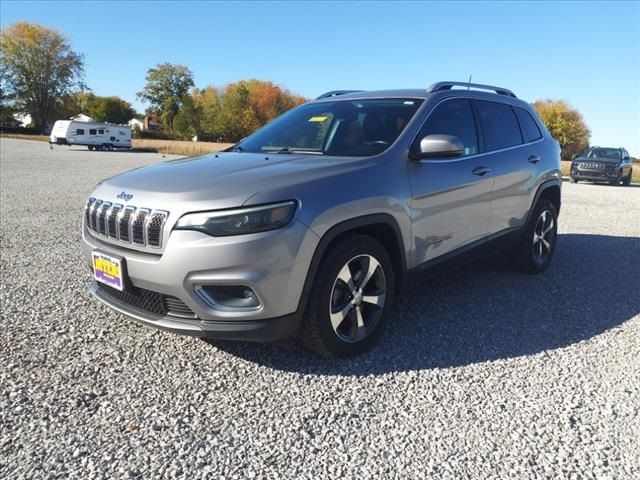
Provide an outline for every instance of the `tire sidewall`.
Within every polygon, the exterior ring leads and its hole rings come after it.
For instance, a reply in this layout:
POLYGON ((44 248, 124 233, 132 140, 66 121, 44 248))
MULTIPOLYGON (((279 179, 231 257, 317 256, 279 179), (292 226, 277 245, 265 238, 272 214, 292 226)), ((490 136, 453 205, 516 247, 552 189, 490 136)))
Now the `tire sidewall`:
POLYGON ((371 347, 382 334, 387 320, 393 307, 395 284, 395 277, 391 260, 388 254, 382 245, 371 237, 363 236, 355 236, 345 240, 349 243, 342 244, 321 262, 317 278, 313 288, 317 289, 314 293, 313 299, 307 307, 308 320, 315 322, 320 338, 326 349, 332 356, 345 357, 359 354, 371 347), (342 267, 353 258, 361 255, 371 255, 381 264, 385 277, 385 302, 381 316, 373 331, 364 339, 356 343, 348 343, 341 339, 332 328, 330 320, 330 301, 335 281, 342 267))
POLYGON ((557 230, 558 228, 557 211, 553 203, 544 198, 538 201, 526 230, 524 239, 522 246, 524 250, 522 253, 524 257, 526 269, 532 273, 539 273, 547 269, 551 262, 557 246, 557 230), (535 258, 533 251, 533 238, 534 232, 541 214, 546 210, 551 212, 554 221, 553 232, 553 240, 550 252, 544 263, 538 263, 535 258))

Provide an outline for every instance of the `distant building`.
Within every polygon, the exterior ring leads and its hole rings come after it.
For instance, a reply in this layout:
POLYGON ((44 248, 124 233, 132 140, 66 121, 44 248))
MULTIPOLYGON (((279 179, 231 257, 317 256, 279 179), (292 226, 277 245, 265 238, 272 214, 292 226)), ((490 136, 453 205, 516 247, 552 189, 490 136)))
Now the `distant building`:
POLYGON ((32 122, 32 118, 30 114, 18 113, 14 113, 13 117, 17 123, 15 126, 26 128, 30 126, 32 122))
POLYGON ((162 130, 162 124, 151 120, 149 116, 145 116, 142 120, 135 118, 129 119, 128 125, 131 127, 132 131, 137 129, 140 131, 158 131, 162 130))
POLYGON ((132 118, 132 119, 128 121, 128 125, 130 126, 132 131, 138 130, 143 132, 144 128, 144 123, 143 121, 136 118, 132 118))
POLYGON ((74 116, 70 117, 70 120, 80 122, 95 122, 95 119, 85 114, 81 113, 74 116))

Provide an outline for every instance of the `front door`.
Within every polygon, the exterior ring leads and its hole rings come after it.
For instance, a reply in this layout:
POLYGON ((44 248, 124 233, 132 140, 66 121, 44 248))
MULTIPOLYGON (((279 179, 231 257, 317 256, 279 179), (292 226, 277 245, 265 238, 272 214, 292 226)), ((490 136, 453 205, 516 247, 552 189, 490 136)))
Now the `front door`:
POLYGON ((431 158, 410 162, 409 173, 412 191, 411 208, 413 245, 412 266, 418 265, 481 239, 487 235, 491 203, 493 175, 484 163, 486 158, 479 151, 478 134, 469 99, 453 98, 439 104, 427 118, 411 148, 419 150, 419 141, 427 135, 438 134, 452 135, 461 140, 464 146, 464 155, 452 158, 431 158))

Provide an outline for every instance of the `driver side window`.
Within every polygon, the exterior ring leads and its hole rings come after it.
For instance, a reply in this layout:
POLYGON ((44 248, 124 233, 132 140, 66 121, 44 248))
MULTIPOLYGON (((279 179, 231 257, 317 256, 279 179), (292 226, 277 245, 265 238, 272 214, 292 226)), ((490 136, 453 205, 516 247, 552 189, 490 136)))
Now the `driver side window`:
POLYGON ((451 135, 456 137, 461 140, 464 146, 464 156, 473 155, 479 153, 475 122, 471 106, 470 101, 466 99, 454 99, 445 101, 439 105, 431 113, 421 128, 416 139, 416 144, 412 147, 418 151, 420 142, 425 136, 437 134, 451 135))

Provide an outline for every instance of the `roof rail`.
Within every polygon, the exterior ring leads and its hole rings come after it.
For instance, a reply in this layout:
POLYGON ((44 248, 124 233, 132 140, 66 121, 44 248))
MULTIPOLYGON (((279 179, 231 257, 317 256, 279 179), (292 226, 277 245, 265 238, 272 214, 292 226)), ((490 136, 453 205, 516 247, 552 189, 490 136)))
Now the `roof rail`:
POLYGON ((362 92, 365 90, 336 90, 334 91, 330 91, 323 94, 316 98, 315 100, 323 99, 324 98, 328 98, 345 94, 362 92))
POLYGON ((498 94, 512 97, 517 98, 515 94, 510 90, 501 87, 465 82, 445 81, 435 83, 428 87, 427 92, 431 93, 439 91, 450 90, 455 86, 471 88, 484 90, 488 90, 493 91, 498 94))

